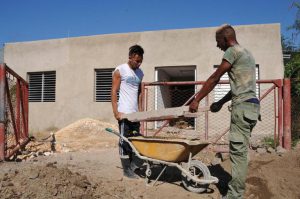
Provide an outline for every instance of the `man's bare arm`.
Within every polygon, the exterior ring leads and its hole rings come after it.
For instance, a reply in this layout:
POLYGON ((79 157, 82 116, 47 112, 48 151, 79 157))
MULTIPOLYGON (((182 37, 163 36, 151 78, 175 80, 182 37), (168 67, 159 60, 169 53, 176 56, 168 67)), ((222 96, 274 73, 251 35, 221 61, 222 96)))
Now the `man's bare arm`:
POLYGON ((196 112, 198 108, 199 104, 200 101, 212 91, 217 84, 224 73, 228 72, 231 68, 231 64, 227 61, 223 59, 220 65, 214 73, 209 77, 200 90, 197 94, 195 98, 191 103, 189 106, 190 106, 190 111, 192 112, 196 112))
POLYGON ((112 78, 112 83, 111 96, 112 110, 113 108, 114 117, 118 120, 122 119, 121 118, 121 114, 118 111, 117 97, 117 93, 119 90, 121 82, 121 78, 120 74, 118 70, 114 71, 112 78))
POLYGON ((223 98, 218 101, 211 104, 210 109, 211 112, 217 112, 221 110, 223 105, 224 104, 232 99, 232 94, 230 90, 223 98))
POLYGON ((140 112, 143 111, 142 108, 142 84, 139 85, 138 98, 138 109, 140 112))

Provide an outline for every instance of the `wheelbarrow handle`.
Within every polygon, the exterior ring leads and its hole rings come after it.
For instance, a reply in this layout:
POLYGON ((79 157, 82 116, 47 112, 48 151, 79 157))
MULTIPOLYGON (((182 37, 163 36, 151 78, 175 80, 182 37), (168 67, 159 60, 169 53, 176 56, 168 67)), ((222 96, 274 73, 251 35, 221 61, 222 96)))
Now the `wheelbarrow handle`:
POLYGON ((104 129, 110 133, 112 133, 116 135, 120 138, 124 140, 131 145, 130 140, 129 142, 128 138, 125 137, 114 130, 110 128, 106 128, 104 129))
POLYGON ((121 138, 124 136, 122 136, 117 132, 110 128, 106 128, 104 129, 110 133, 112 133, 116 135, 121 138))
POLYGON ((139 153, 133 145, 128 139, 128 138, 125 137, 114 130, 110 128, 105 128, 105 129, 107 132, 112 133, 116 135, 120 138, 124 140, 124 141, 128 143, 135 153, 139 158, 143 159, 139 153))

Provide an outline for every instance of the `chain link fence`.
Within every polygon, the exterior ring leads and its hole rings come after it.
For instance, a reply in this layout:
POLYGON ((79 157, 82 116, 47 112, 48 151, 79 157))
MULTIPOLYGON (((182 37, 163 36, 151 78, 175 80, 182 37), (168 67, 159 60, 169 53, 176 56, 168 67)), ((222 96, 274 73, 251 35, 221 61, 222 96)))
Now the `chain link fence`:
POLYGON ((10 157, 15 154, 18 149, 19 149, 29 141, 28 128, 28 86, 25 80, 24 80, 8 67, 6 65, 2 64, 0 68, 1 74, 5 74, 1 77, 1 82, 2 86, 0 88, 2 105, 0 107, 2 118, 0 122, 4 125, 4 131, 0 132, 2 143, 0 143, 1 147, 0 151, 2 160, 10 157))
MULTIPOLYGON (((224 143, 228 142, 227 136, 223 136, 229 131, 230 121, 230 101, 222 106, 224 107, 219 112, 214 113, 207 111, 199 112, 197 118, 183 118, 159 121, 143 122, 142 125, 142 133, 148 136, 161 136, 197 138, 205 139, 213 142, 224 143)), ((202 86, 205 82, 158 82, 154 83, 144 83, 144 101, 143 106, 145 111, 158 110, 162 111, 166 108, 177 107, 186 105, 193 96, 202 86)), ((262 80, 257 82, 257 95, 261 102, 261 119, 263 120, 258 122, 252 133, 252 140, 255 141, 260 140, 266 137, 274 137, 275 141, 280 134, 279 129, 282 129, 282 120, 280 108, 282 97, 281 86, 276 84, 275 80, 264 81, 262 80)), ((223 97, 230 89, 229 82, 221 81, 209 95, 200 102, 199 108, 207 106, 223 97)))
POLYGON ((300 83, 299 77, 298 79, 291 79, 291 84, 293 93, 292 91, 292 93, 291 108, 292 112, 291 118, 292 116, 292 135, 294 143, 295 145, 296 143, 296 142, 300 140, 300 108, 299 103, 300 105, 300 99, 299 92, 295 92, 298 91, 299 91, 300 83))

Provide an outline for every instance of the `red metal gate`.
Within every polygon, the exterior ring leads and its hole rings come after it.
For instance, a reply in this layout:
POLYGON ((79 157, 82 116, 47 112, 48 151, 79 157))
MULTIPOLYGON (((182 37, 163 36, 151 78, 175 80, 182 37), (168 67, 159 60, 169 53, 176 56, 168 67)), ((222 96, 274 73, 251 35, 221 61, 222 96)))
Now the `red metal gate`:
MULTIPOLYGON (((290 79, 277 79, 273 80, 257 80, 257 91, 261 104, 261 109, 262 121, 258 123, 251 136, 262 140, 264 136, 274 136, 274 141, 280 145, 287 149, 291 149, 291 114, 290 83, 290 79)), ((188 104, 189 100, 193 100, 193 95, 204 83, 202 80, 197 82, 165 82, 143 83, 142 87, 143 97, 143 108, 145 111, 156 110, 188 104)), ((223 109, 217 113, 204 112, 195 120, 186 120, 187 125, 187 129, 191 129, 198 134, 198 136, 211 141, 212 143, 216 143, 223 139, 225 140, 224 135, 229 131, 230 113, 225 107, 227 105, 224 105, 223 109)), ((156 135, 162 131, 162 129, 167 129, 172 127, 172 132, 174 129, 170 120, 165 121, 143 122, 142 124, 141 133, 146 134, 156 135)), ((216 99, 217 93, 216 89, 225 85, 229 86, 229 81, 220 81, 214 91, 210 93, 207 97, 200 102, 200 106, 206 106, 217 100, 216 99)), ((181 129, 177 132, 183 132, 181 129)), ((171 130, 165 130, 169 132, 171 130)))
POLYGON ((28 129, 28 85, 26 81, 17 74, 14 71, 4 64, 0 64, 0 161, 7 159, 16 153, 19 149, 27 144, 29 140, 28 129))

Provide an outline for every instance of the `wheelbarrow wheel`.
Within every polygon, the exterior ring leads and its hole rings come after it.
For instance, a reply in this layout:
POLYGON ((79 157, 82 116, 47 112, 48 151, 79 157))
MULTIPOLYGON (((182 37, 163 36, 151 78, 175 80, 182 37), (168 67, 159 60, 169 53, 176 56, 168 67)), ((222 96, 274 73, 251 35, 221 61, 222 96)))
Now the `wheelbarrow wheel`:
MULTIPOLYGON (((210 175, 210 172, 206 165, 204 164, 200 161, 196 160, 192 160, 190 164, 189 168, 186 168, 192 176, 193 176, 199 179, 203 179, 205 180, 209 179, 210 175)), ((207 190, 209 184, 200 184, 196 182, 195 182, 183 173, 182 176, 182 182, 185 188, 190 191, 193 192, 197 193, 201 193, 207 190)))

